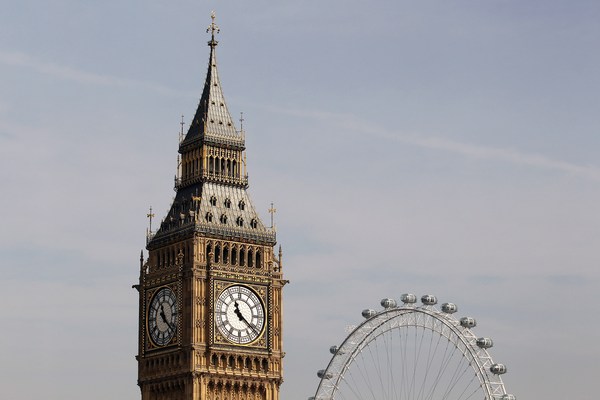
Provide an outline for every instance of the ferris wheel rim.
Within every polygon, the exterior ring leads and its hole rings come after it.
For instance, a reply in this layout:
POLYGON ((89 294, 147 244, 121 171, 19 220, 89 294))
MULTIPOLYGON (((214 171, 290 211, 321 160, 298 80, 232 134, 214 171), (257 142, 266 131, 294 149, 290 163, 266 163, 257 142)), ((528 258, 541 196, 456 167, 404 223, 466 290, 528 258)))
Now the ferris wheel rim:
POLYGON ((452 343, 468 362, 477 377, 484 392, 486 400, 500 399, 507 395, 502 379, 499 374, 492 373, 490 369, 495 364, 487 350, 476 345, 477 338, 468 327, 462 326, 460 322, 449 313, 439 311, 432 305, 416 306, 408 304, 386 308, 378 313, 374 313, 350 332, 332 357, 326 369, 321 371, 322 375, 314 399, 319 400, 333 400, 340 382, 358 354, 372 342, 380 336, 393 330, 412 326, 427 329, 445 338, 452 343), (421 315, 431 320, 432 325, 414 323, 395 326, 390 325, 390 321, 401 319, 408 315, 421 315), (436 322, 447 329, 436 329, 436 322), (342 363, 335 369, 335 362, 341 359, 342 363), (386 324, 390 326, 381 330, 386 324), (460 341, 461 346, 456 344, 460 341))

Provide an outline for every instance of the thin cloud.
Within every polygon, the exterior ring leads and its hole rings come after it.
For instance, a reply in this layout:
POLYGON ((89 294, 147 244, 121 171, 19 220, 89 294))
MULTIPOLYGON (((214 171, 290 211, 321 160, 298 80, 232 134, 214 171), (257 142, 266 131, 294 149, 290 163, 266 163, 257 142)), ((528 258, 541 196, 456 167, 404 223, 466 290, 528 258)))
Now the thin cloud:
POLYGON ((190 96, 190 93, 183 93, 164 86, 148 82, 141 81, 94 73, 50 62, 44 61, 23 53, 17 52, 8 52, 0 50, 0 63, 5 65, 28 68, 37 72, 57 78, 85 84, 108 86, 133 87, 139 87, 151 90, 165 95, 186 96, 190 96))
POLYGON ((514 164, 532 166, 544 169, 555 170, 597 180, 600 180, 600 168, 589 165, 582 165, 553 159, 543 155, 532 153, 524 153, 513 149, 489 147, 459 142, 436 137, 423 138, 411 137, 412 138, 403 137, 400 139, 422 147, 443 150, 475 158, 500 160, 514 164))
POLYGON ((516 165, 532 166, 540 169, 553 170, 595 180, 600 180, 600 167, 592 165, 585 165, 554 159, 540 154, 523 152, 508 148, 501 148, 478 145, 456 141, 434 136, 426 136, 422 134, 404 133, 379 127, 370 121, 358 119, 355 115, 333 113, 324 111, 301 110, 286 109, 277 107, 264 107, 271 111, 293 116, 330 121, 346 130, 350 130, 363 134, 367 134, 392 141, 397 141, 428 149, 439 150, 472 158, 501 161, 516 165))

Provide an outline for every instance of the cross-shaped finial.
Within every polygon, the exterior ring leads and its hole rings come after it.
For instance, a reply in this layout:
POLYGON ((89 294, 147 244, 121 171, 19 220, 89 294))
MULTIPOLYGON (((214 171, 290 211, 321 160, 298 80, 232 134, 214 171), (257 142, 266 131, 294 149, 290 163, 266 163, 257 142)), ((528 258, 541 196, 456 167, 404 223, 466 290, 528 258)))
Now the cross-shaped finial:
POLYGON ((211 40, 208 45, 214 46, 218 43, 215 40, 215 32, 218 33, 220 32, 220 29, 215 23, 216 14, 214 10, 211 13, 211 23, 207 29, 206 32, 210 32, 211 34, 211 40))
POLYGON ((152 231, 152 218, 156 215, 152 213, 152 208, 150 205, 149 212, 147 215, 147 216, 149 219, 149 232, 151 235, 152 231))
POLYGON ((271 215, 271 228, 275 227, 274 226, 274 214, 275 214, 277 210, 274 207, 274 205, 271 201, 271 206, 268 211, 271 215))
POLYGON ((185 126, 184 119, 184 115, 182 115, 181 118, 181 123, 180 121, 181 129, 179 135, 179 142, 180 144, 183 140, 184 134, 184 124, 185 126))

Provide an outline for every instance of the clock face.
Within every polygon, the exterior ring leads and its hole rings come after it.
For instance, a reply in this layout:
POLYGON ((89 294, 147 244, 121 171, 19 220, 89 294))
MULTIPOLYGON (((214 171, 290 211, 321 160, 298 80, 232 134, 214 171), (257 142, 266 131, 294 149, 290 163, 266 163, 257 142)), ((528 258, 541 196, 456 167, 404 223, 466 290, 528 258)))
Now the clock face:
POLYGON ((177 301, 175 293, 169 287, 163 287, 153 296, 148 312, 148 330, 153 343, 159 346, 164 346, 170 343, 174 336, 176 331, 177 321, 177 301))
POLYGON ((248 344, 254 342, 261 334, 265 325, 265 316, 264 307, 258 295, 248 287, 239 285, 232 285, 223 290, 219 295, 215 304, 215 321, 218 331, 229 341, 235 344, 248 344))

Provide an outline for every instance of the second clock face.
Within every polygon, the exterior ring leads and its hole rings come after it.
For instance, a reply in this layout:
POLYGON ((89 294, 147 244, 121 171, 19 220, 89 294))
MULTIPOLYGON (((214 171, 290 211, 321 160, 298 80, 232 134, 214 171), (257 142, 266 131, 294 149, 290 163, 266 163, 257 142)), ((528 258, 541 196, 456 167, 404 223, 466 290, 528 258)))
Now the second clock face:
POLYGON ((245 286, 237 285, 232 285, 223 290, 219 295, 215 304, 215 321, 218 331, 229 341, 235 344, 248 344, 254 342, 261 334, 265 325, 265 316, 264 307, 258 295, 251 289, 245 286))
POLYGON ((151 301, 148 313, 148 328, 152 341, 158 346, 164 346, 170 343, 174 336, 176 331, 177 319, 177 305, 175 292, 167 287, 163 287, 155 294, 151 301))

